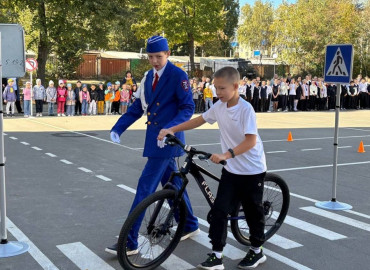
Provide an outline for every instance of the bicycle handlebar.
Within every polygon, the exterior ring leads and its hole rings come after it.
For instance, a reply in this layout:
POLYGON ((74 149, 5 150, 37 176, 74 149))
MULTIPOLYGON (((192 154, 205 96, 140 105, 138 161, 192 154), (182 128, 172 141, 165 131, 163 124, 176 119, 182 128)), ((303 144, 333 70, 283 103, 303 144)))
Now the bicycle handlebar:
MULTIPOLYGON (((165 143, 172 146, 177 145, 181 147, 186 153, 189 153, 195 155, 202 155, 198 157, 201 160, 208 160, 211 156, 213 154, 202 151, 199 151, 192 147, 188 145, 184 145, 177 137, 173 135, 167 134, 166 137, 166 141, 165 143)), ((220 164, 225 165, 227 164, 226 160, 222 160, 221 162, 220 160, 220 164)))

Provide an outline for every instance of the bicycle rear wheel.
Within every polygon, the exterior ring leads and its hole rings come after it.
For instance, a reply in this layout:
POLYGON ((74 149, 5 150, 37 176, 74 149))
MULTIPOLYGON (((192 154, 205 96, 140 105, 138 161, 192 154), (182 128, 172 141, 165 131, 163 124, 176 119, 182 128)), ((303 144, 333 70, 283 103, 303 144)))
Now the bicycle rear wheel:
POLYGON ((118 247, 117 254, 119 262, 124 270, 132 270, 136 269, 147 270, 153 269, 157 267, 167 259, 176 247, 181 237, 185 225, 186 213, 186 207, 184 201, 179 202, 176 208, 172 206, 176 195, 175 190, 161 190, 149 196, 139 204, 137 206, 128 217, 121 230, 118 241, 118 247), (133 227, 136 223, 141 223, 138 232, 138 253, 129 257, 126 252, 126 248, 129 235, 133 227), (178 222, 176 224, 175 215, 178 222))
MULTIPOLYGON (((268 172, 265 177, 264 184, 263 201, 262 199, 265 215, 265 239, 266 241, 274 235, 280 228, 287 214, 290 202, 289 188, 285 182, 280 176, 268 172)), ((231 229, 234 236, 238 242, 244 245, 251 245, 249 237, 249 228, 245 218, 241 202, 236 210, 232 213, 231 222, 231 229)))

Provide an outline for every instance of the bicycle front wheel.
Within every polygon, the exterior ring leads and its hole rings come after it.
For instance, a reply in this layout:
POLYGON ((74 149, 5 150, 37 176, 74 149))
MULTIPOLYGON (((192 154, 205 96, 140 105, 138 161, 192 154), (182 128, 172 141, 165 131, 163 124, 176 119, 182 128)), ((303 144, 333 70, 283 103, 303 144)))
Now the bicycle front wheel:
MULTIPOLYGON (((264 184, 263 198, 262 202, 265 216, 265 239, 266 241, 276 233, 283 223, 288 211, 290 200, 289 188, 285 182, 280 176, 268 172, 265 177, 264 184)), ((236 210, 232 213, 231 222, 231 230, 236 240, 243 245, 251 245, 249 237, 249 228, 245 218, 241 202, 236 210)))
POLYGON ((135 269, 148 270, 156 268, 168 258, 176 247, 179 242, 185 225, 186 213, 186 206, 183 200, 177 202, 177 207, 173 207, 176 194, 175 190, 161 190, 149 196, 140 203, 136 207, 128 217, 121 230, 118 241, 118 247, 117 254, 119 262, 124 270, 133 270, 135 269), (126 250, 129 237, 131 240, 137 238, 137 254, 128 256, 126 250))

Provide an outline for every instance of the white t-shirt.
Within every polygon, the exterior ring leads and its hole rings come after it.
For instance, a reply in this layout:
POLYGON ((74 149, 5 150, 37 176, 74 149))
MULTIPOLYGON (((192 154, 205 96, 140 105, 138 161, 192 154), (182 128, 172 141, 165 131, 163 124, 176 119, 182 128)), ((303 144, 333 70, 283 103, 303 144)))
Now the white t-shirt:
POLYGON ((217 122, 220 130, 221 147, 224 154, 230 147, 232 149, 241 143, 245 138, 245 134, 253 134, 257 136, 256 145, 248 151, 233 158, 228 159, 225 168, 228 171, 234 174, 243 175, 253 175, 262 173, 267 170, 266 164, 266 160, 262 142, 257 130, 256 119, 256 115, 252 106, 248 102, 241 98, 239 98, 238 104, 227 109, 227 103, 219 101, 214 104, 211 108, 202 115, 203 119, 210 124, 217 122))

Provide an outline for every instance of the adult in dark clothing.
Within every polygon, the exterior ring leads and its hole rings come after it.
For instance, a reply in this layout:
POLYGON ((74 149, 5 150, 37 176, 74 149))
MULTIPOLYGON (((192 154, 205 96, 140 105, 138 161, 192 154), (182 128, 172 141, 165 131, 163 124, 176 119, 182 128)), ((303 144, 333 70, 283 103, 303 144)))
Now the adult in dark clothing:
POLYGON ((348 94, 347 91, 347 87, 345 85, 341 85, 340 102, 340 109, 346 109, 347 107, 347 98, 348 94))
POLYGON ((17 77, 12 79, 16 82, 13 85, 15 91, 16 97, 15 105, 17 109, 17 111, 19 114, 23 113, 20 101, 20 91, 17 77))
POLYGON ((266 112, 269 108, 269 103, 267 101, 267 90, 266 81, 262 81, 262 85, 260 89, 261 89, 260 91, 261 103, 260 108, 262 112, 266 112))
POLYGON ((253 94, 252 105, 256 113, 257 111, 258 113, 259 108, 258 108, 260 97, 260 87, 256 84, 253 88, 253 94))
POLYGON ((76 99, 75 106, 75 115, 81 115, 81 110, 82 108, 81 103, 79 99, 80 93, 82 90, 81 82, 82 81, 78 80, 76 86, 76 88, 74 90, 76 99))
POLYGON ((246 86, 246 99, 250 104, 252 101, 252 86, 249 81, 246 86))
POLYGON ((327 87, 328 104, 328 108, 329 110, 333 110, 335 109, 336 99, 336 92, 337 88, 335 84, 329 84, 327 87))

